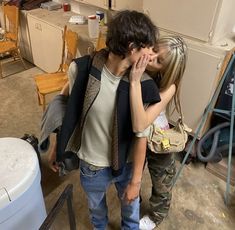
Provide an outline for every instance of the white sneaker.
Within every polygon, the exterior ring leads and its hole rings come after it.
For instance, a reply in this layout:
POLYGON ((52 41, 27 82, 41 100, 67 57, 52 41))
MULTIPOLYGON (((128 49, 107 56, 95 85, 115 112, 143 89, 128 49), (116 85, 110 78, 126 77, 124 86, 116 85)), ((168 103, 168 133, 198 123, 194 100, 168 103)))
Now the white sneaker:
POLYGON ((143 216, 140 220, 139 225, 139 229, 142 230, 153 230, 156 226, 156 224, 150 219, 148 215, 143 216))

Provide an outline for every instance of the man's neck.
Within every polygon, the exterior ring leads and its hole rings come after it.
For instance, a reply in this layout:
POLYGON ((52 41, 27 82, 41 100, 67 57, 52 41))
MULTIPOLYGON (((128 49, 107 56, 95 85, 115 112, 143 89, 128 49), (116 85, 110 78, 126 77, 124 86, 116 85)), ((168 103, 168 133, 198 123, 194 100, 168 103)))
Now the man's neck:
POLYGON ((127 58, 122 59, 121 57, 110 52, 108 58, 106 62, 106 66, 109 70, 110 72, 116 76, 123 76, 126 72, 127 70, 130 66, 130 64, 127 58))

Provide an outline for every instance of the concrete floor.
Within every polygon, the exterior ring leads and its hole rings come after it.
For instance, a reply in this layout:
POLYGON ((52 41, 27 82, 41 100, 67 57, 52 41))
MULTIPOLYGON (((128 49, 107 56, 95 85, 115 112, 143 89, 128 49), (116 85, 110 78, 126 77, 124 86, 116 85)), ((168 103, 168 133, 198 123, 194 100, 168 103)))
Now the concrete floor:
MULTIPOLYGON (((224 230, 235 229, 235 192, 234 187, 231 187, 231 202, 229 207, 225 206, 223 199, 226 187, 226 183, 206 170, 203 164, 199 163, 192 164, 185 166, 182 174, 173 191, 173 198, 171 208, 169 215, 157 229, 168 230, 183 229, 198 230, 196 229, 209 230, 222 229, 224 230)), ((0 137, 21 137, 25 133, 30 133, 39 136, 40 130, 40 120, 42 113, 42 109, 38 106, 33 77, 34 75, 42 71, 35 67, 25 71, 0 79, 0 99, 1 103, 0 110, 0 137)), ((79 176, 79 172, 75 171, 65 177, 59 177, 48 168, 47 161, 47 153, 41 155, 42 159, 42 186, 46 207, 48 212, 50 211, 67 184, 71 183, 74 187, 73 192, 73 201, 76 220, 78 230, 87 230, 92 229, 89 220, 89 215, 85 195, 80 186, 79 176)), ((120 209, 115 190, 112 186, 108 192, 107 200, 108 200, 110 222, 108 230, 116 230, 120 229, 120 209)), ((148 211, 148 200, 151 190, 150 178, 147 170, 145 169, 142 186, 142 193, 141 213, 144 214, 148 211)), ((66 203, 57 217, 51 229, 56 230, 65 230, 69 229, 66 203)), ((5 75, 23 70, 20 63, 8 64, 6 62, 3 66, 5 75)), ((178 167, 180 162, 177 162, 178 167)))

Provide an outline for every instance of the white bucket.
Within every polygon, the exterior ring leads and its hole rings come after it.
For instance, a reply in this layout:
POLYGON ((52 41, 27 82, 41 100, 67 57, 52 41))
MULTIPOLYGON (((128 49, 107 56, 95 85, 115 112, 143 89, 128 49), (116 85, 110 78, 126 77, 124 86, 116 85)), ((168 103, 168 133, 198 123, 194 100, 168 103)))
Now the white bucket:
POLYGON ((37 155, 33 147, 27 142, 18 138, 10 138, 0 138, 0 210, 0 229, 13 230, 37 230, 40 226, 46 217, 46 211, 40 183, 41 177, 37 155))

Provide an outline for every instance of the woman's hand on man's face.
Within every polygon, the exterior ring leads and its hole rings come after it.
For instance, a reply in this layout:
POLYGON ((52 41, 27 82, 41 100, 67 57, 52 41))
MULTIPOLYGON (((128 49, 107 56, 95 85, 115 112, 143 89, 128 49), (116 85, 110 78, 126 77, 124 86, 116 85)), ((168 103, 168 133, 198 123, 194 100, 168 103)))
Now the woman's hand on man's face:
POLYGON ((132 66, 129 77, 130 82, 139 82, 146 68, 146 67, 151 59, 151 55, 149 55, 145 54, 141 56, 132 66))

